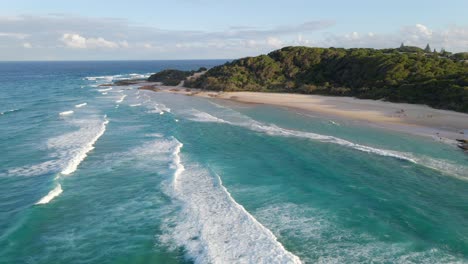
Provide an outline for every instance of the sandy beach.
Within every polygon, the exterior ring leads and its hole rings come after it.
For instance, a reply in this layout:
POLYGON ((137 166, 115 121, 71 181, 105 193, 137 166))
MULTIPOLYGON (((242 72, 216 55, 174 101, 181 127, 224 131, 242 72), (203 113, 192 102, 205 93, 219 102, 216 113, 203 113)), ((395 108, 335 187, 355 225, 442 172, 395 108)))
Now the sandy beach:
POLYGON ((179 86, 164 86, 153 83, 149 83, 139 88, 155 91, 226 100, 230 100, 244 103, 265 104, 296 109, 322 115, 327 117, 358 121, 371 125, 403 132, 431 137, 436 140, 454 144, 456 139, 468 140, 468 114, 451 111, 435 109, 424 105, 398 103, 394 103, 382 101, 358 99, 350 97, 339 97, 312 95, 276 93, 242 92, 226 92, 204 91, 196 89, 189 89, 179 86))

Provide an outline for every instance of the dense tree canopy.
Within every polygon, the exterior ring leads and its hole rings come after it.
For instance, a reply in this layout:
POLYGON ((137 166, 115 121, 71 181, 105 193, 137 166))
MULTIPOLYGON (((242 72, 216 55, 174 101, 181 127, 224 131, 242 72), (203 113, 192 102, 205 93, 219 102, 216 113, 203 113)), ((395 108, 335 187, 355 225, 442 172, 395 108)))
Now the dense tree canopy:
POLYGON ((206 71, 207 69, 203 67, 202 67, 195 71, 184 71, 172 69, 167 69, 152 75, 147 79, 147 81, 152 82, 160 82, 165 85, 169 85, 174 86, 179 84, 179 83, 195 73, 198 72, 206 71))
POLYGON ((451 55, 447 53, 442 54, 429 53, 419 48, 403 46, 398 49, 385 49, 381 50, 369 49, 316 48, 302 47, 287 47, 272 52, 267 55, 239 59, 211 69, 198 79, 186 83, 187 86, 222 91, 248 91, 283 92, 332 95, 355 96, 360 98, 381 99, 397 102, 403 102, 427 104, 434 107, 468 112, 468 64, 464 59, 465 53, 451 55))

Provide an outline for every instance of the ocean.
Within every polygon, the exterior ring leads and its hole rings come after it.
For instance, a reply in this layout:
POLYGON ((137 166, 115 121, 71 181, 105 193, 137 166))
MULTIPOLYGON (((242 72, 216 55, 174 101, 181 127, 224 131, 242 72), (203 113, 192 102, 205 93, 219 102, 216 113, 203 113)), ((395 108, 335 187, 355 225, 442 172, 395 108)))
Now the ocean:
POLYGON ((189 70, 223 64, 222 60, 196 61, 38 62, 0 62, 0 263, 361 263, 468 263, 468 156, 454 147, 428 138, 385 130, 348 120, 326 117, 289 109, 141 90, 132 87, 103 87, 98 85, 121 79, 142 78, 166 68, 189 70))

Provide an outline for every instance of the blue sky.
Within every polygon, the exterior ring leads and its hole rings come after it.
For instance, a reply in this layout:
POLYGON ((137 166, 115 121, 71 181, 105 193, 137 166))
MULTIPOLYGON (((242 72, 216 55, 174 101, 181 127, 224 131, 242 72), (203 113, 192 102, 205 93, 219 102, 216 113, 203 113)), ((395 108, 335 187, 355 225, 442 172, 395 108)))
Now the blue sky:
POLYGON ((382 48, 398 46, 402 42, 412 45, 424 46, 428 42, 435 48, 443 48, 455 51, 468 51, 468 0, 440 1, 380 1, 376 0, 346 1, 310 1, 300 0, 278 1, 227 1, 193 0, 153 1, 142 0, 124 1, 92 1, 24 0, 8 1, 0 0, 0 60, 49 60, 106 59, 189 59, 232 58, 262 54, 281 47, 290 45, 382 48))

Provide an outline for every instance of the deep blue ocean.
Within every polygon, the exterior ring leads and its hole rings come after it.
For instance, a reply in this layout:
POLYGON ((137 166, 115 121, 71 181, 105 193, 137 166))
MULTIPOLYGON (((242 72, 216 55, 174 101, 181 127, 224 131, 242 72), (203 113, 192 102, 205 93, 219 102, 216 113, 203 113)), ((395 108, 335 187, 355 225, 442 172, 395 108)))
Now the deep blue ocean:
POLYGON ((0 62, 0 263, 302 263, 468 263, 468 155, 452 146, 427 138, 384 130, 341 119, 333 119, 288 109, 140 90, 135 87, 104 87, 98 85, 121 79, 142 78, 166 68, 189 70, 218 65, 226 61, 199 61, 36 62, 0 62))

